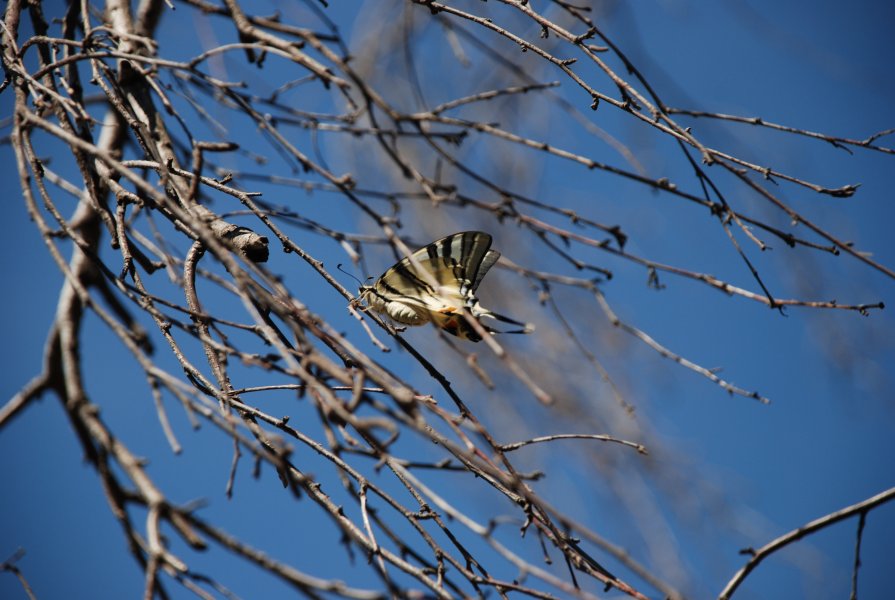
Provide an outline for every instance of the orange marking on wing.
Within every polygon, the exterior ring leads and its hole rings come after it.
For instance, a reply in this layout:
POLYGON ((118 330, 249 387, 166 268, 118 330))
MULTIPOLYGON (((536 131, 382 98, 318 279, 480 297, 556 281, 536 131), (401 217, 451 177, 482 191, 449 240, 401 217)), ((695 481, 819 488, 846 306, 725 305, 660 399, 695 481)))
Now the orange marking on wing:
POLYGON ((459 327, 458 319, 452 318, 447 320, 442 324, 442 328, 450 333, 455 334, 455 336, 457 332, 459 327))

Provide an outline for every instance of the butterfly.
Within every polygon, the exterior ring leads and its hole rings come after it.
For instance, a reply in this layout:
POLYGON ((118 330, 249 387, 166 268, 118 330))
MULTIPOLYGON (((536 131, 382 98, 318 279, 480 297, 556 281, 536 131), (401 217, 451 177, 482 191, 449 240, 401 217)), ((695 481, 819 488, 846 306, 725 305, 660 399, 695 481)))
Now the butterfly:
POLYGON ((478 342, 482 338, 462 314, 465 308, 480 324, 482 316, 523 327, 519 330, 499 332, 483 324, 482 328, 491 333, 530 333, 534 327, 483 308, 474 294, 488 270, 498 261, 501 253, 490 249, 492 238, 489 234, 477 231, 468 231, 450 235, 433 242, 393 265, 371 285, 360 286, 359 296, 372 310, 381 313, 402 324, 416 326, 431 322, 445 331, 462 339, 478 342))

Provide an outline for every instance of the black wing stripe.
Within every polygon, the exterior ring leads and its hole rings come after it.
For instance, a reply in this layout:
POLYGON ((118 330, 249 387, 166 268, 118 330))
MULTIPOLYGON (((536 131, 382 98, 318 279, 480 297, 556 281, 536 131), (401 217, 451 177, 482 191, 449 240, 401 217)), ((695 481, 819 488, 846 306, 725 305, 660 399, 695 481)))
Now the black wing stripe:
POLYGON ((430 293, 435 293, 431 285, 421 278, 413 271, 411 266, 402 262, 396 265, 380 278, 378 283, 388 290, 390 293, 394 293, 402 296, 406 295, 387 283, 387 279, 395 275, 403 279, 416 289, 430 293))
POLYGON ((435 263, 439 257, 440 253, 440 243, 445 240, 440 240, 437 242, 435 242, 425 247, 425 250, 429 260, 435 263))
POLYGON ((479 264, 474 277, 471 281, 471 291, 474 293, 485 276, 492 266, 496 263, 500 256, 499 252, 492 250, 488 250, 479 264))
POLYGON ((461 245, 461 254, 459 263, 462 267, 464 271, 469 267, 478 268, 469 262, 473 257, 471 256, 475 248, 477 238, 476 234, 471 232, 466 232, 462 234, 461 245))
POLYGON ((499 257, 499 253, 490 249, 492 238, 486 232, 468 231, 447 236, 429 244, 413 253, 413 261, 407 256, 384 273, 374 285, 380 289, 380 297, 388 294, 394 299, 420 300, 419 296, 427 294, 433 297, 437 296, 436 289, 429 283, 427 275, 444 285, 452 284, 446 278, 447 272, 453 278, 465 300, 466 307, 471 307, 477 302, 474 293, 485 274, 499 257))
POLYGON ((462 267, 464 263, 466 252, 465 246, 466 234, 455 235, 445 239, 445 250, 444 262, 445 266, 455 270, 458 266, 462 267))
POLYGON ((461 264, 462 268, 461 278, 470 286, 470 292, 475 290, 475 282, 480 279, 478 274, 481 268, 482 262, 486 256, 491 244, 491 236, 482 232, 466 232, 462 234, 463 236, 463 248, 461 264))

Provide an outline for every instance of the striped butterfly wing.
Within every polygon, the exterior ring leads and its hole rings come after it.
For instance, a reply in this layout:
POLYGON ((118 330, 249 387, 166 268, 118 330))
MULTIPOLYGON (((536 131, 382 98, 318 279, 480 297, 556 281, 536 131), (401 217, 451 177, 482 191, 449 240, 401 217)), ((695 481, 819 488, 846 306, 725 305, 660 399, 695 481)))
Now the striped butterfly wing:
POLYGON ((439 310, 450 307, 457 309, 464 307, 470 308, 474 300, 474 293, 488 269, 496 262, 501 254, 490 249, 492 238, 488 233, 471 231, 454 234, 438 240, 413 253, 412 258, 404 258, 385 272, 374 285, 376 291, 391 300, 430 310, 439 310))
MULTIPOLYGON (((413 253, 411 258, 403 259, 390 268, 371 286, 362 288, 362 296, 374 310, 387 314, 396 321, 409 325, 420 325, 430 321, 449 333, 464 339, 479 341, 481 337, 461 313, 465 307, 477 320, 483 316, 522 326, 527 328, 525 324, 482 308, 474 294, 485 276, 501 255, 490 248, 492 237, 485 232, 469 231, 446 236, 413 253)), ((488 332, 494 330, 483 325, 488 332)))

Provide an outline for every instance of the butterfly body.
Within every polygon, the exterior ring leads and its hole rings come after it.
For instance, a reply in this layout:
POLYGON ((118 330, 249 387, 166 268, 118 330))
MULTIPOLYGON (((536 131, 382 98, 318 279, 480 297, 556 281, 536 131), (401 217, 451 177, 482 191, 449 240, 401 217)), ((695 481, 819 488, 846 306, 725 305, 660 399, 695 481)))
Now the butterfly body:
MULTIPOLYGON (((481 336, 463 314, 465 308, 478 321, 483 316, 523 326, 527 333, 531 328, 524 324, 481 307, 475 293, 484 275, 497 261, 501 254, 490 249, 491 237, 488 233, 472 231, 457 233, 435 241, 395 264, 370 286, 361 286, 360 297, 372 310, 386 315, 398 323, 415 326, 431 322, 452 335, 473 341, 479 341, 481 336)), ((486 331, 493 331, 489 327, 482 325, 486 331)))

